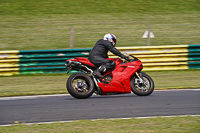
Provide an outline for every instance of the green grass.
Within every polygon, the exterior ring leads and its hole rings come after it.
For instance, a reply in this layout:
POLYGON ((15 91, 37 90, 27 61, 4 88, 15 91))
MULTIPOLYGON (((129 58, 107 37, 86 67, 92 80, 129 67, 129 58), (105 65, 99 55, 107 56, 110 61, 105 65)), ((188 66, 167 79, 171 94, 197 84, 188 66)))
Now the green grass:
POLYGON ((177 89, 178 88, 200 88, 200 82, 198 81, 200 77, 200 70, 184 70, 182 71, 169 71, 147 72, 153 79, 155 83, 155 88, 158 89, 173 88, 177 89))
POLYGON ((13 126, 7 127, 0 127, 0 132, 5 133, 36 133, 40 132, 45 133, 53 133, 57 132, 62 133, 100 133, 104 132, 109 133, 199 133, 200 131, 200 116, 188 116, 184 117, 179 117, 163 118, 159 117, 155 118, 139 119, 131 118, 133 119, 123 120, 99 120, 95 121, 87 120, 81 120, 70 122, 61 123, 47 124, 35 124, 29 125, 21 124, 13 126))
MULTIPOLYGON (((146 1, 142 0, 103 0, 99 1, 93 0, 61 0, 57 1, 53 0, 0 0, 0 50, 19 50, 42 49, 52 49, 69 48, 70 27, 74 26, 74 48, 85 48, 92 47, 97 40, 103 37, 104 34, 108 32, 114 33, 118 39, 117 46, 131 46, 146 45, 146 39, 141 38, 146 29, 149 24, 156 38, 151 39, 151 45, 191 44, 199 44, 200 16, 200 0, 150 0, 146 1)), ((0 132, 5 133, 32 133, 41 132, 56 133, 54 132, 64 133, 69 132, 74 133, 78 132, 87 133, 93 132, 97 133, 104 132, 108 133, 127 132, 138 132, 143 133, 152 132, 157 133, 164 132, 199 133, 200 117, 189 117, 162 118, 144 119, 116 120, 102 120, 96 121, 84 120, 76 121, 69 123, 41 124, 26 125, 22 124, 9 127, 0 127, 0 132)), ((0 77, 0 96, 36 95, 41 94, 48 94, 67 93, 65 86, 68 75, 36 75, 22 76, 0 77)), ((200 71, 195 70, 193 71, 171 71, 149 72, 147 73, 154 78, 156 89, 172 87, 173 88, 192 88, 200 88, 199 77, 200 71)))
POLYGON ((9 14, 17 15, 37 15, 58 14, 77 14, 104 13, 132 13, 139 14, 143 13, 150 14, 162 14, 164 13, 169 14, 173 14, 176 12, 183 13, 193 11, 200 11, 199 6, 200 2, 197 0, 177 0, 173 1, 171 0, 167 1, 163 0, 151 0, 147 1, 135 0, 109 0, 111 1, 103 0, 99 1, 91 0, 84 0, 80 1, 76 0, 75 1, 65 0, 53 1, 55 0, 30 0, 26 1, 22 0, 15 1, 17 0, 1 0, 0 5, 1 3, 1 8, 0 13, 4 15, 11 15, 9 14))
MULTIPOLYGON (((55 74, 51 74, 47 75, 39 75, 41 76, 36 75, 22 76, 1 77, 0 78, 0 97, 11 96, 36 95, 47 94, 63 94, 67 93, 66 86, 66 82, 69 75, 65 74, 61 74, 53 75, 55 74)), ((200 84, 199 80, 200 70, 188 70, 186 71, 163 71, 151 72, 147 72, 153 79, 155 83, 155 88, 158 89, 175 88, 173 89, 182 88, 200 88, 200 84)))
POLYGON ((190 44, 199 44, 200 14, 200 2, 197 0, 151 0, 147 1, 135 0, 109 0, 111 1, 103 0, 99 1, 91 0, 81 0, 79 1, 63 0, 56 1, 52 0, 30 0, 26 1, 22 0, 1 0, 0 5, 0 50, 18 50, 41 49, 52 49, 69 48, 70 27, 74 25, 74 48, 81 48, 92 47, 97 40, 103 37, 104 34, 108 32, 114 33, 118 39, 117 46, 131 46, 146 45, 146 39, 141 38, 146 29, 147 31, 147 25, 151 25, 151 28, 156 37, 156 38, 150 40, 152 45, 190 44))

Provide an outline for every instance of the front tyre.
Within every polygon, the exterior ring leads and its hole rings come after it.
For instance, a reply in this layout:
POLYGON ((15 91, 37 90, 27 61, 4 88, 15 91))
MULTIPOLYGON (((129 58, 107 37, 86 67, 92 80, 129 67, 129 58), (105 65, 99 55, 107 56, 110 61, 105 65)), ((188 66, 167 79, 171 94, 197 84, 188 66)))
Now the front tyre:
POLYGON ((95 90, 94 84, 92 79, 86 74, 82 73, 74 73, 76 74, 72 74, 68 79, 66 85, 67 89, 71 96, 76 97, 74 98, 81 99, 88 98, 92 95, 95 90))
POLYGON ((135 75, 131 78, 130 83, 131 81, 131 88, 132 92, 139 96, 147 96, 151 94, 154 90, 154 84, 153 80, 150 76, 143 72, 141 72, 141 74, 143 78, 143 82, 141 82, 141 80, 135 75))

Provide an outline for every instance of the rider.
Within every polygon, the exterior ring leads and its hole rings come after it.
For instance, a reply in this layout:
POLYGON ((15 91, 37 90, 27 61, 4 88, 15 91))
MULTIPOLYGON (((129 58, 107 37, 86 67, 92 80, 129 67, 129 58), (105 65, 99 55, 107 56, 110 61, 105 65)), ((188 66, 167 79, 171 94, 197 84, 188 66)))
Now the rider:
POLYGON ((89 57, 90 58, 88 58, 91 63, 98 67, 98 69, 94 71, 94 75, 97 77, 101 78, 105 78, 101 75, 101 72, 105 72, 107 70, 111 70, 115 68, 116 67, 116 63, 113 61, 105 58, 108 58, 108 51, 109 51, 118 56, 127 60, 130 60, 129 57, 124 55, 119 51, 115 48, 116 42, 116 36, 113 34, 107 33, 109 34, 105 34, 104 39, 99 39, 96 43, 95 45, 90 52, 89 57))

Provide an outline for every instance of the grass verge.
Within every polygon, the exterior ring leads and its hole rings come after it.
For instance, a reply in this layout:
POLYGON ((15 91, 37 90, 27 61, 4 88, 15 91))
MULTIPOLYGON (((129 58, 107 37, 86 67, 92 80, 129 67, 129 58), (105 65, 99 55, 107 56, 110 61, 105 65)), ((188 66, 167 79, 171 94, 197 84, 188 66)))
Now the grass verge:
POLYGON ((74 1, 68 0, 61 0, 57 1, 53 0, 31 0, 27 1, 21 0, 1 0, 0 5, 0 50, 19 50, 42 49, 54 49, 69 48, 70 39, 70 27, 74 26, 74 48, 81 48, 92 47, 97 40, 103 37, 104 34, 108 32, 113 33, 118 37, 117 46, 130 46, 147 45, 146 40, 141 37, 147 29, 147 25, 151 25, 151 29, 155 36, 155 38, 151 39, 151 45, 191 44, 199 44, 200 12, 200 4, 199 0, 170 0, 166 1, 154 0, 143 1, 135 0, 118 0, 112 1, 103 0, 99 1, 89 0, 74 1))
POLYGON ((93 121, 89 120, 80 120, 71 122, 67 122, 61 123, 61 122, 50 124, 36 124, 26 125, 22 123, 14 126, 4 127, 0 127, 0 132, 5 133, 14 133, 12 132, 19 133, 36 133, 40 132, 45 133, 53 133, 57 132, 62 133, 94 133, 100 133, 104 132, 109 133, 159 133, 199 133, 200 131, 200 116, 187 116, 183 117, 171 117, 167 118, 161 117, 152 118, 138 119, 136 118, 128 119, 100 120, 93 121))
MULTIPOLYGON (((48 75, 38 75, 18 76, 4 77, 0 77, 0 97, 11 96, 36 95, 49 94, 60 94, 67 93, 66 86, 66 82, 69 75, 65 74, 50 74, 48 75)), ((145 72, 148 74, 152 77, 155 83, 155 87, 156 89, 175 88, 200 88, 200 84, 199 80, 200 70, 185 70, 183 71, 163 71, 145 72)))

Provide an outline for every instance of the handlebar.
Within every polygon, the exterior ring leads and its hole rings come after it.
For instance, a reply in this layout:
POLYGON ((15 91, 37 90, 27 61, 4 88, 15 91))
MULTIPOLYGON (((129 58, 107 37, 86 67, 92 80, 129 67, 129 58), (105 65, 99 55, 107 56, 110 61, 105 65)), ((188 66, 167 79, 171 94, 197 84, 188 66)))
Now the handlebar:
MULTIPOLYGON (((128 57, 132 57, 134 59, 130 59, 129 63, 130 62, 131 62, 139 60, 137 57, 127 54, 129 53, 124 52, 124 55, 125 53, 128 57)), ((124 59, 127 61, 129 60, 124 59)))

